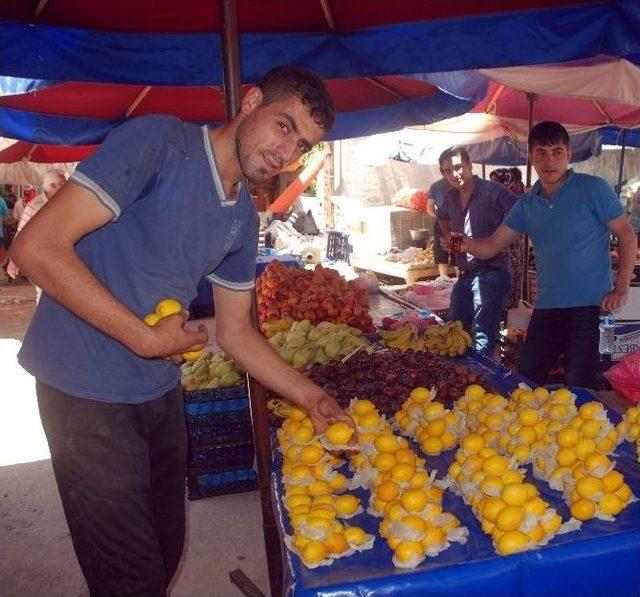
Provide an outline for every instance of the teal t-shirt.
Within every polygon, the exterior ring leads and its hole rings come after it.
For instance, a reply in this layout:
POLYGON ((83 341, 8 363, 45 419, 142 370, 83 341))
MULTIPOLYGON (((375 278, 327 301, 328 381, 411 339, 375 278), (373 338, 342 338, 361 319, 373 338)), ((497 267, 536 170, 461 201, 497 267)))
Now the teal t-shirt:
POLYGON ((613 287, 609 246, 611 234, 606 224, 624 214, 620 201, 607 182, 599 177, 574 172, 571 168, 565 182, 548 200, 541 195, 541 185, 539 180, 530 192, 522 196, 505 219, 504 224, 516 232, 530 235, 533 243, 538 274, 539 291, 534 305, 540 309, 563 308, 598 305, 604 296, 613 287))

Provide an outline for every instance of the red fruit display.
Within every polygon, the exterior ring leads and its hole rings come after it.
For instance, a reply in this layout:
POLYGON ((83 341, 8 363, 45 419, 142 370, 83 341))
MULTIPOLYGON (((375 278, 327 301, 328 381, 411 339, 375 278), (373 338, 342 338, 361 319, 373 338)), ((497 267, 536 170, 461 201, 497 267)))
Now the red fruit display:
POLYGON ((437 391, 437 400, 450 407, 454 401, 464 394, 466 387, 471 384, 479 384, 486 388, 490 388, 491 384, 486 376, 431 354, 410 350, 403 352, 395 350, 370 354, 361 352, 343 363, 336 361, 320 365, 312 365, 307 372, 308 377, 335 398, 341 407, 346 408, 353 397, 370 399, 382 413, 391 416, 400 409, 412 389, 419 386, 430 388, 435 387, 437 391))
POLYGON ((308 319, 313 324, 325 321, 336 323, 344 323, 368 333, 376 331, 368 311, 368 296, 366 290, 342 278, 337 271, 317 265, 314 270, 290 268, 283 266, 279 261, 271 261, 256 283, 258 313, 260 323, 288 316, 297 321, 308 319))

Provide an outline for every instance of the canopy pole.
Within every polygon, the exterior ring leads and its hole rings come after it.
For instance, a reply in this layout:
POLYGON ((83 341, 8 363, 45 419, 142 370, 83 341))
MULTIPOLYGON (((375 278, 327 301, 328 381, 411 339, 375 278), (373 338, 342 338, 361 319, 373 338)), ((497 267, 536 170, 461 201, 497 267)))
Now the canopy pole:
POLYGON ((240 104, 241 73, 236 0, 221 0, 222 28, 221 34, 222 40, 222 48, 225 103, 227 121, 231 120, 238 111, 240 104))
MULTIPOLYGON (((260 382, 249 376, 248 381, 249 398, 260 495, 263 529, 271 595, 280 595, 282 586, 282 562, 280 542, 273 509, 271 491, 271 455, 269 433, 269 419, 267 407, 267 391, 260 382)), ((241 73, 236 0, 220 0, 222 19, 222 49, 226 116, 228 121, 232 119, 240 108, 240 95, 241 73)), ((254 292, 251 317, 253 326, 259 330, 258 322, 256 297, 254 292)))
POLYGON ((486 180, 486 163, 484 160, 481 165, 482 165, 482 176, 483 180, 486 180))
MULTIPOLYGON (((520 299, 530 303, 528 276, 529 264, 529 238, 526 234, 524 237, 523 264, 522 263, 523 271, 520 295, 520 299)), ((525 93, 529 104, 528 129, 528 137, 533 127, 534 113, 534 104, 538 97, 535 93, 525 93)), ((526 181, 526 187, 529 188, 531 186, 532 170, 531 158, 527 142, 527 158, 526 181)))
POLYGON ((618 182, 615 191, 620 199, 623 182, 624 161, 625 159, 626 143, 627 129, 622 129, 622 147, 620 157, 620 161, 618 177, 618 182))

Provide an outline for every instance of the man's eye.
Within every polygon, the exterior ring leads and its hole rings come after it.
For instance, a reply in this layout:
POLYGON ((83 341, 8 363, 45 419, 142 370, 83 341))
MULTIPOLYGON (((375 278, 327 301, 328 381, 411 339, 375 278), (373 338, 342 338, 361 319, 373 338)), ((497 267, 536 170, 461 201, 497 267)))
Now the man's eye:
POLYGON ((302 153, 306 153, 307 149, 306 144, 302 142, 297 143, 297 147, 301 154, 302 153))
POLYGON ((282 131, 287 132, 289 131, 289 128, 287 124, 283 122, 280 122, 279 125, 282 131))

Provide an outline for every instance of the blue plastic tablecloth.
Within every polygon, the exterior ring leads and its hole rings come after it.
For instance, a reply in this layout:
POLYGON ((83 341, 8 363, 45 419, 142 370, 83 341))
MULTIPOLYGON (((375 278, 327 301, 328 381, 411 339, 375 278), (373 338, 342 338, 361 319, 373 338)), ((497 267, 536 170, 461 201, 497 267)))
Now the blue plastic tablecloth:
MULTIPOLYGON (((640 593, 640 501, 630 504, 613 523, 594 519, 584 524, 580 530, 555 537, 546 547, 510 556, 498 556, 495 552, 490 537, 482 532, 480 524, 468 506, 450 491, 444 491, 443 510, 455 514, 470 531, 466 545, 454 544, 435 558, 428 558, 414 570, 396 569, 391 562, 392 551, 378 533, 380 520, 364 513, 348 521, 377 536, 374 549, 336 560, 331 566, 309 570, 282 542, 283 562, 283 595, 337 597, 357 596, 500 597, 638 597, 640 593)), ((505 393, 514 389, 523 378, 475 354, 457 360, 474 369, 490 374, 496 388, 505 393)), ((640 465, 635 458, 635 446, 625 441, 617 450, 617 467, 636 496, 640 498, 640 465)), ((282 503, 281 460, 276 457, 272 474, 273 501, 280 534, 291 532, 286 511, 282 503)), ((561 493, 550 489, 547 484, 534 478, 528 466, 528 479, 536 484, 542 495, 566 520, 570 515, 561 493)), ((439 478, 444 476, 455 454, 455 449, 436 457, 426 457, 428 470, 437 469, 439 478)), ((586 390, 574 389, 580 403, 594 399, 586 390)), ((620 419, 618 414, 608 409, 609 418, 616 424, 620 419)), ((355 493, 367 504, 368 493, 360 490, 355 493)), ((420 448, 413 444, 414 451, 421 456, 420 448)))

